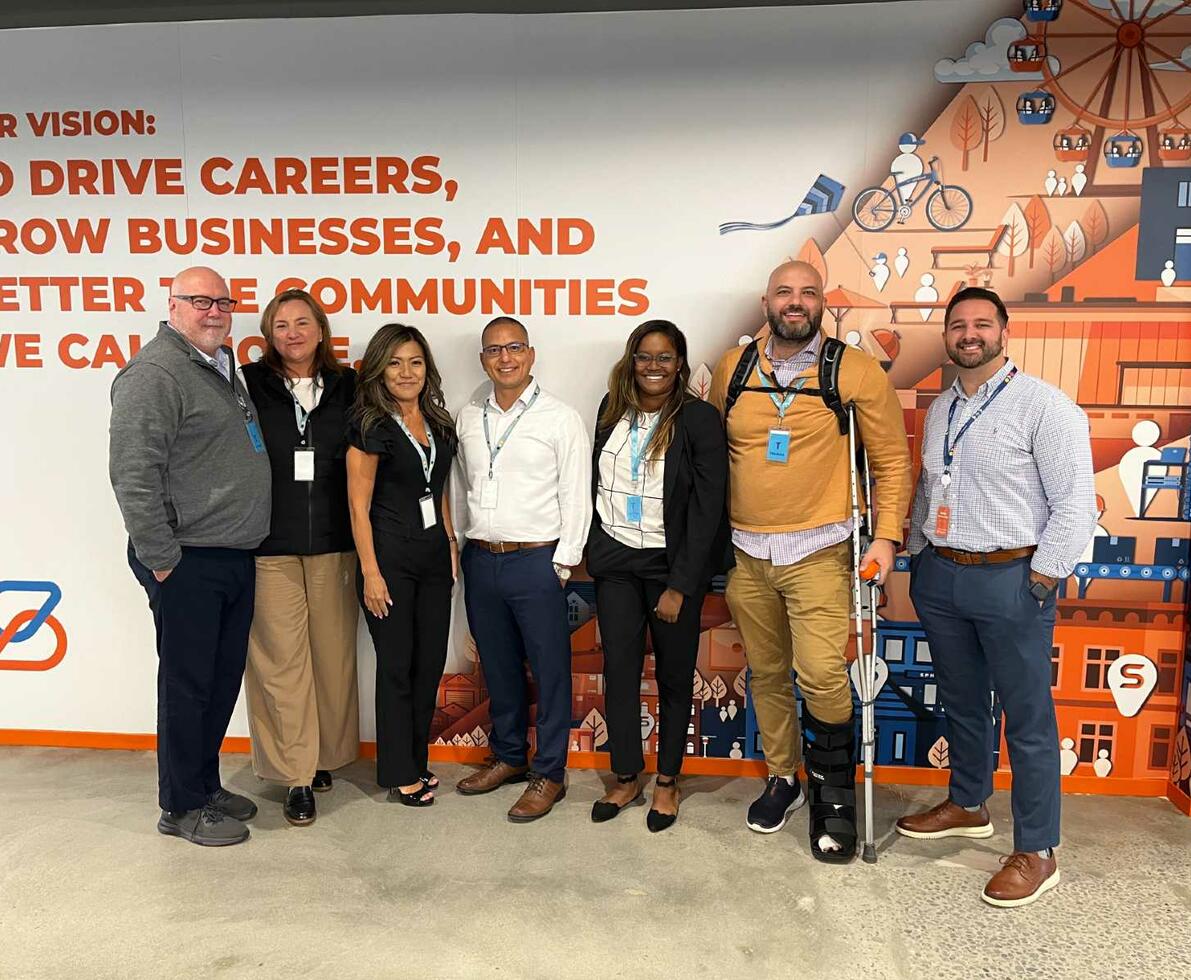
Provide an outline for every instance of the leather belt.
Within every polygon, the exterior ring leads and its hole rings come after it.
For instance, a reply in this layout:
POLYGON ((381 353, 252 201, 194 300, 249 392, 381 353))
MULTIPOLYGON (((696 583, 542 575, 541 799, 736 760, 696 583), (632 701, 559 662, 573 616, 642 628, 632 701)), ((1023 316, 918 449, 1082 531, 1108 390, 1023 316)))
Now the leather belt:
POLYGON ((959 550, 936 546, 934 550, 941 556, 958 564, 969 565, 1000 564, 1025 558, 1031 556, 1036 550, 1036 546, 1031 546, 1013 549, 1004 549, 987 552, 980 552, 959 550))
POLYGON ((493 542, 477 539, 469 539, 468 543, 475 545, 494 554, 501 554, 523 550, 529 550, 547 547, 554 547, 558 543, 557 539, 552 541, 524 542, 493 542))

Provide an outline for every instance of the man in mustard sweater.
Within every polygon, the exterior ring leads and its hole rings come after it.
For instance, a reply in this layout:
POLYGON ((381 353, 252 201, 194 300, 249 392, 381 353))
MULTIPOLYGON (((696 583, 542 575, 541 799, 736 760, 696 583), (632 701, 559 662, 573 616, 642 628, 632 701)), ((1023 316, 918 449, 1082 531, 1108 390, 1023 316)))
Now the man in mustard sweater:
POLYGON ((856 834, 853 708, 845 651, 851 628, 851 507, 849 443, 839 407, 830 405, 833 386, 843 407, 854 406, 859 439, 867 451, 880 505, 875 515, 876 537, 860 561, 877 563, 881 582, 893 565, 911 495, 910 462, 901 408, 894 390, 878 361, 856 348, 842 348, 820 332, 824 302, 822 277, 807 263, 789 261, 773 271, 761 303, 771 334, 756 342, 756 364, 747 378, 732 380, 751 345, 729 350, 717 365, 709 398, 725 415, 730 457, 730 513, 736 564, 728 579, 727 600, 743 639, 751 672, 751 695, 769 771, 766 789, 748 810, 747 826, 760 833, 776 833, 806 800, 798 779, 801 741, 790 671, 795 669, 804 701, 802 723, 811 808, 810 835, 812 854, 819 860, 842 864, 855 856, 856 834), (820 359, 839 357, 836 385, 825 385, 820 359))

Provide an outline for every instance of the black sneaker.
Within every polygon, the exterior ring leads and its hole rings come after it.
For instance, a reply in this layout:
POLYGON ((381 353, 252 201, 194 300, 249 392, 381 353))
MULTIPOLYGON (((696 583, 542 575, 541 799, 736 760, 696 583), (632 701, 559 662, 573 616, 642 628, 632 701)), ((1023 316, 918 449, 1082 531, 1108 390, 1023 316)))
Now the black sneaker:
POLYGON ((782 776, 769 776, 764 792, 750 806, 746 821, 748 828, 759 833, 776 833, 784 827, 792 813, 802 806, 807 800, 796 775, 792 785, 782 776))
POLYGON ((157 828, 163 835, 176 836, 202 846, 222 846, 238 844, 249 839, 249 829, 240 821, 233 818, 210 804, 201 808, 181 813, 162 811, 157 828))
POLYGON ((250 820, 256 816, 258 811, 256 804, 246 797, 221 788, 217 791, 209 795, 207 799, 207 805, 220 811, 229 817, 242 822, 250 820))

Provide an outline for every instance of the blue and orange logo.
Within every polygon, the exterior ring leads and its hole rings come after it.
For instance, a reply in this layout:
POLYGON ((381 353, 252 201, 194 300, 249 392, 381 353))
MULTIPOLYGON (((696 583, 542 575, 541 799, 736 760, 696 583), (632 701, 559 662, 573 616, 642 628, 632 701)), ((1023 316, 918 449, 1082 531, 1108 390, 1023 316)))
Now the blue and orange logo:
POLYGON ((62 624, 51 614, 61 600, 61 590, 55 583, 44 581, 27 581, 5 580, 0 582, 0 592, 28 593, 34 596, 44 595, 44 599, 37 608, 28 608, 16 614, 0 633, 0 670, 45 671, 57 666, 65 656, 67 648, 67 636, 62 624), (24 642, 35 636, 44 624, 54 634, 56 641, 54 652, 42 660, 4 659, 3 654, 8 645, 24 642))

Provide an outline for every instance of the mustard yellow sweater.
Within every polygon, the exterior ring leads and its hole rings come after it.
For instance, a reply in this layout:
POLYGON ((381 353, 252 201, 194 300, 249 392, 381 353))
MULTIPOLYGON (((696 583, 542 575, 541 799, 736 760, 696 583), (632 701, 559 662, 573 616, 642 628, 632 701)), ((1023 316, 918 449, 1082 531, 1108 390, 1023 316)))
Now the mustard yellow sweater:
MULTIPOLYGON (((818 395, 799 394, 786 414, 784 427, 790 432, 789 457, 785 465, 765 461, 770 429, 777 426, 777 409, 768 394, 744 391, 740 395, 727 419, 730 466, 730 516, 733 527, 749 531, 774 533, 809 529, 846 520, 851 515, 847 437, 839 433, 837 418, 818 395)), ((899 542, 911 497, 911 466, 902 412, 895 390, 877 361, 862 351, 848 347, 840 364, 839 389, 844 406, 855 405, 859 437, 867 452, 875 484, 876 536, 899 542)), ((729 382, 745 347, 737 347, 722 355, 714 374, 708 398, 723 414, 729 382)), ((808 377, 807 387, 818 388, 817 365, 796 377, 808 377)), ((760 363, 767 377, 773 378, 773 368, 761 344, 760 363)), ((759 386, 754 372, 747 385, 759 386)), ((861 486, 861 508, 865 507, 861 486)))

